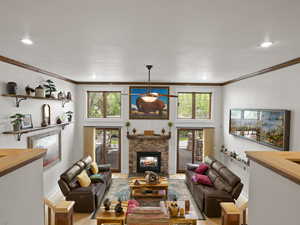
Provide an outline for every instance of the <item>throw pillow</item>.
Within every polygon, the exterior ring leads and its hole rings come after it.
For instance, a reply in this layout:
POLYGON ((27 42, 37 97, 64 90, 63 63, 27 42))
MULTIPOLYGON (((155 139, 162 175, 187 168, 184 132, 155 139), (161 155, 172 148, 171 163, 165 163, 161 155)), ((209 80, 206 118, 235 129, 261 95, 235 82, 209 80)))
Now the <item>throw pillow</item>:
POLYGON ((195 174, 192 178, 192 180, 196 183, 205 185, 209 186, 213 186, 213 184, 209 178, 208 176, 200 174, 195 174))
POLYGON ((204 163, 200 163, 202 164, 199 164, 198 168, 194 171, 199 174, 203 174, 208 170, 208 166, 204 163))
POLYGON ((91 184, 91 180, 87 174, 85 170, 83 170, 77 177, 79 183, 81 187, 87 187, 91 184))
POLYGON ((96 162, 92 162, 91 165, 91 170, 93 174, 98 174, 99 170, 98 171, 98 166, 96 162))

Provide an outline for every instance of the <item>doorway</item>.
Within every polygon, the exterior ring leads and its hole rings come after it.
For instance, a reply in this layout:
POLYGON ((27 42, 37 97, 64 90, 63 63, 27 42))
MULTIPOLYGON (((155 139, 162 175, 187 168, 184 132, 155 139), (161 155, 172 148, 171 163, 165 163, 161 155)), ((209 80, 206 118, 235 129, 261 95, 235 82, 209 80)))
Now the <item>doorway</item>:
POLYGON ((203 129, 202 129, 181 128, 177 129, 177 173, 181 173, 185 172, 187 163, 198 163, 202 162, 203 156, 204 143, 203 138, 203 129))
POLYGON ((95 139, 95 155, 97 164, 111 164, 111 170, 114 172, 120 172, 121 170, 121 129, 119 128, 96 128, 95 139))

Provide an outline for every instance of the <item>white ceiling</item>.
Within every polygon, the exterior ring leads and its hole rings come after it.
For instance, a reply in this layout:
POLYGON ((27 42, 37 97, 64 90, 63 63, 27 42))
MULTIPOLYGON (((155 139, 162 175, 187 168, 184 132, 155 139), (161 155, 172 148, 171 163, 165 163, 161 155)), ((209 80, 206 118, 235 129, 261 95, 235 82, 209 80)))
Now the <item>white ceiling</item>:
POLYGON ((144 64, 154 64, 151 80, 161 82, 222 82, 298 57, 300 52, 300 31, 299 27, 300 15, 300 0, 146 0, 25 0, 1 0, 0 11, 0 55, 7 56, 52 72, 60 74, 77 81, 145 81, 148 75, 144 64), (28 34, 35 43, 31 46, 25 46, 19 40, 28 34), (257 46, 265 40, 269 40, 275 43, 270 49, 263 49, 257 46))

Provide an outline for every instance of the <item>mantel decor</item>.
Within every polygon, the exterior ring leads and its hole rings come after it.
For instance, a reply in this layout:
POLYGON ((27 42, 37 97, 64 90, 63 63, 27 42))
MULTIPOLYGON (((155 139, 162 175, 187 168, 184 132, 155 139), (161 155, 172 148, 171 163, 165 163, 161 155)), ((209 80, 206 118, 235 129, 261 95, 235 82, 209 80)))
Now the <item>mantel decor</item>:
POLYGON ((275 149, 283 151, 289 151, 290 121, 290 110, 262 109, 230 109, 230 126, 229 133, 235 136, 241 137, 251 141, 257 142, 257 143, 268 146, 275 149))
POLYGON ((156 134, 152 135, 136 134, 127 134, 127 138, 130 139, 146 139, 153 140, 151 139, 163 140, 167 140, 171 138, 171 132, 170 132, 166 135, 156 134))

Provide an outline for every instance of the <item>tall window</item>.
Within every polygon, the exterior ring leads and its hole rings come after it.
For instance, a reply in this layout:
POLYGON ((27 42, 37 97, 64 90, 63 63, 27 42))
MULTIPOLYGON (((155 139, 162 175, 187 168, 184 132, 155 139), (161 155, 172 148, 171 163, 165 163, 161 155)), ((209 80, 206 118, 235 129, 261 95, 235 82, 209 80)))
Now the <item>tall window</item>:
POLYGON ((190 92, 188 93, 179 93, 178 96, 178 118, 181 119, 211 119, 211 97, 212 93, 194 92, 190 92))
POLYGON ((121 92, 99 91, 89 91, 87 92, 88 100, 88 110, 87 114, 88 118, 120 118, 121 116, 121 92))

